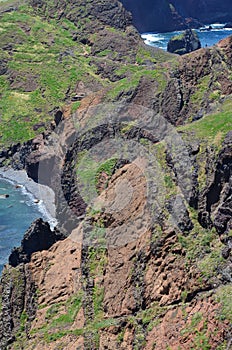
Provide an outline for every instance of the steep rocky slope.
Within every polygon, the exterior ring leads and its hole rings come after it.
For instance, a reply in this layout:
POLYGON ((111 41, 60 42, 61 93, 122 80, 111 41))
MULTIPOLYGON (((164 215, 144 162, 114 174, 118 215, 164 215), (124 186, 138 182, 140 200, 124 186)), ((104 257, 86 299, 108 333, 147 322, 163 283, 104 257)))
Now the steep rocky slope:
POLYGON ((222 22, 222 23, 231 21, 232 17, 232 6, 229 0, 220 1, 218 0, 200 0, 196 1, 192 0, 172 0, 168 1, 148 0, 143 1, 139 0, 122 0, 122 2, 125 6, 133 15, 133 23, 140 32, 146 32, 153 31, 164 32, 190 28, 196 28, 202 25, 217 22, 222 22))
POLYGON ((190 54, 179 57, 145 46, 131 23, 131 18, 118 1, 83 1, 32 1, 28 4, 1 14, 1 63, 1 164, 25 169, 34 180, 51 186, 55 192, 59 228, 53 233, 43 221, 35 222, 25 236, 20 249, 14 250, 3 272, 1 282, 0 349, 158 349, 229 349, 231 345, 232 258, 231 253, 231 173, 232 165, 231 108, 232 104, 231 65, 232 38, 226 39, 213 48, 201 49, 190 54), (38 240, 45 234, 50 238, 45 243, 38 240))

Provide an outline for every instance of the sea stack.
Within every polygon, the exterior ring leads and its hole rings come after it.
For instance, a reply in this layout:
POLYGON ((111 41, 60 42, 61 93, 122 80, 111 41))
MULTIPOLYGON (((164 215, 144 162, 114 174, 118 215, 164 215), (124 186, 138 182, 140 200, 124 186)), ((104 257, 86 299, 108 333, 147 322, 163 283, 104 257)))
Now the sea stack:
POLYGON ((196 32, 197 31, 195 31, 191 29, 187 29, 187 30, 180 34, 171 38, 168 43, 167 50, 169 52, 181 55, 188 53, 189 53, 198 49, 201 48, 201 44, 198 36, 196 32))

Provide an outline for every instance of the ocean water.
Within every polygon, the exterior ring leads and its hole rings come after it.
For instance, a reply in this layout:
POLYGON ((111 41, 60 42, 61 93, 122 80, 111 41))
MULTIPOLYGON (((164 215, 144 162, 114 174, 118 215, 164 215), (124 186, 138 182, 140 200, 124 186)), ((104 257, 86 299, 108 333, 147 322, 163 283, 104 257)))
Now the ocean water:
POLYGON ((44 217, 38 205, 34 203, 32 195, 31 195, 25 191, 24 187, 20 188, 16 188, 15 184, 9 182, 2 179, 0 179, 0 275, 4 265, 8 261, 8 257, 13 247, 19 246, 25 232, 34 220, 40 217, 44 217), (3 198, 4 193, 10 196, 7 198, 3 198))
MULTIPOLYGON (((225 24, 221 24, 217 23, 215 24, 210 24, 206 26, 196 30, 197 33, 201 42, 201 46, 204 47, 208 46, 208 47, 212 46, 222 39, 230 35, 232 35, 232 29, 225 29, 223 28, 225 24), (209 27, 210 25, 213 29, 209 31, 203 30, 209 27)), ((147 45, 158 47, 162 49, 167 50, 167 45, 170 38, 183 32, 181 31, 173 31, 175 32, 159 33, 144 33, 141 35, 147 45)))

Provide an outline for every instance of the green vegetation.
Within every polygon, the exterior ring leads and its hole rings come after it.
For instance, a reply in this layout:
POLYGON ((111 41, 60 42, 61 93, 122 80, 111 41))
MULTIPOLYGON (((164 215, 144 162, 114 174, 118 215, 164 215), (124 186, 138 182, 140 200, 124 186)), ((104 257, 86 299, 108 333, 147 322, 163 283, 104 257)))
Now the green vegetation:
POLYGON ((20 320, 20 325, 19 334, 25 332, 25 329, 28 318, 28 316, 25 311, 26 310, 24 310, 21 315, 20 320))
POLYGON ((181 34, 176 35, 171 38, 173 40, 171 41, 176 41, 183 40, 183 39, 185 35, 184 33, 179 33, 181 34))
POLYGON ((218 269, 223 262, 221 255, 221 251, 223 247, 223 245, 220 241, 217 233, 215 229, 209 230, 201 227, 197 220, 197 212, 193 209, 189 207, 190 217, 194 224, 194 228, 187 236, 179 235, 178 239, 182 246, 186 251, 186 266, 189 266, 195 262, 202 273, 202 277, 209 279, 218 274, 218 269))
POLYGON ((64 327, 68 324, 72 324, 74 321, 82 305, 82 300, 83 296, 82 293, 78 293, 78 294, 73 296, 66 302, 65 307, 64 313, 60 315, 58 313, 58 307, 57 310, 53 308, 53 306, 47 311, 47 315, 54 319, 52 321, 49 327, 64 327), (59 317, 54 317, 56 315, 59 317))
POLYGON ((141 312, 138 316, 139 319, 141 316, 142 323, 147 329, 147 331, 150 331, 156 326, 160 323, 160 320, 165 311, 165 308, 160 307, 158 303, 153 303, 150 307, 142 311, 141 312))
POLYGON ((105 49, 107 50, 104 50, 98 53, 97 54, 98 57, 104 57, 110 55, 112 55, 112 51, 109 49, 105 49))
POLYGON ((192 344, 193 342, 191 349, 198 350, 210 350, 211 348, 210 344, 209 343, 209 339, 207 333, 207 329, 208 329, 206 320, 203 320, 203 315, 200 312, 196 312, 198 313, 194 314, 189 325, 185 328, 181 330, 181 335, 184 336, 191 334, 192 339, 193 337, 192 344), (200 331, 197 328, 197 327, 201 321, 202 322, 203 321, 203 326, 200 331))
MULTIPOLYGON (((76 85, 79 80, 87 81, 97 79, 95 73, 95 66, 89 63, 89 59, 85 56, 89 48, 85 45, 76 43, 72 39, 72 31, 75 27, 74 24, 66 20, 58 26, 55 21, 46 22, 39 17, 30 13, 30 6, 19 11, 6 13, 1 16, 0 30, 1 48, 12 42, 14 47, 11 55, 9 56, 6 51, 2 54, 8 62, 8 69, 12 78, 9 80, 7 76, 0 76, 0 92, 1 96, 0 105, 0 144, 6 145, 13 143, 22 142, 32 138, 38 133, 44 130, 44 126, 40 128, 35 128, 36 124, 43 122, 45 126, 54 118, 50 112, 57 106, 61 108, 66 102, 68 90, 70 96, 75 93, 75 89, 76 85)), ((76 102, 72 107, 73 112, 80 106, 76 102)))
POLYGON ((31 334, 38 333, 42 337, 43 337, 46 342, 50 342, 59 339, 68 334, 82 335, 83 329, 69 330, 70 325, 72 325, 77 315, 80 310, 82 305, 83 293, 79 292, 71 297, 64 303, 58 303, 53 305, 47 309, 45 318, 47 322, 43 326, 38 329, 34 329, 31 334))
POLYGON ((104 228, 104 224, 101 219, 101 218, 94 222, 92 228, 91 233, 89 233, 90 237, 89 238, 94 245, 101 247, 105 247, 106 245, 106 237, 105 239, 106 229, 104 228))
POLYGON ((167 52, 163 50, 156 48, 156 49, 148 47, 149 46, 142 46, 138 48, 138 49, 136 57, 136 62, 139 64, 144 64, 148 61, 154 64, 159 63, 165 63, 167 66, 167 63, 171 65, 170 66, 177 62, 177 58, 175 56, 171 55, 167 52))
MULTIPOLYGON (((98 192, 97 186, 102 173, 105 173, 109 178, 112 174, 114 169, 117 162, 117 158, 110 158, 105 161, 99 165, 99 162, 94 159, 91 155, 86 152, 81 153, 83 154, 79 154, 77 163, 76 168, 77 179, 82 196, 88 204, 97 196, 98 192)), ((107 187, 108 182, 106 182, 105 187, 107 187)))
POLYGON ((199 139, 206 142, 211 145, 220 146, 226 134, 232 127, 231 108, 232 104, 232 100, 228 98, 223 104, 221 108, 221 111, 214 114, 206 115, 201 119, 192 123, 179 127, 178 130, 192 135, 199 139))
POLYGON ((124 78, 118 81, 119 82, 112 83, 111 87, 108 93, 108 96, 109 100, 115 100, 122 92, 124 93, 128 92, 132 89, 133 89, 138 85, 140 77, 138 76, 132 77, 134 78, 124 78))
POLYGON ((198 178, 199 190, 203 190, 206 185, 207 175, 206 171, 207 163, 207 149, 209 146, 212 153, 213 151, 216 156, 220 152, 225 136, 232 127, 232 123, 231 112, 232 102, 231 98, 227 98, 221 106, 219 111, 213 114, 205 115, 202 119, 185 125, 177 128, 181 134, 182 137, 188 141, 190 140, 192 142, 194 139, 201 144, 196 158, 198 166, 198 178))
POLYGON ((151 79, 155 79, 158 85, 157 92, 163 91, 166 86, 167 82, 166 73, 168 68, 162 67, 158 67, 155 69, 151 70, 142 67, 138 65, 133 65, 128 63, 128 64, 122 66, 115 72, 119 75, 126 75, 126 77, 116 82, 111 84, 107 97, 110 101, 117 100, 118 96, 123 93, 127 93, 134 89, 139 83, 142 77, 147 77, 151 79))
MULTIPOLYGON (((7 146, 13 143, 23 142, 33 138, 37 134, 43 132, 53 119, 53 111, 55 107, 63 108, 67 103, 71 105, 71 113, 75 112, 80 107, 80 102, 71 103, 71 97, 75 94, 77 82, 81 81, 85 83, 97 82, 99 86, 110 88, 106 99, 115 100, 119 94, 128 92, 137 86, 142 76, 148 76, 152 79, 157 79, 159 92, 166 86, 166 74, 167 68, 156 67, 156 69, 148 69, 143 65, 148 59, 151 63, 171 61, 175 58, 160 50, 155 53, 144 46, 138 47, 136 64, 126 64, 116 71, 116 74, 123 74, 125 78, 110 84, 109 80, 101 78, 97 73, 97 69, 91 56, 91 47, 73 40, 73 33, 82 31, 89 19, 83 17, 86 10, 84 6, 80 22, 75 24, 66 19, 59 20, 59 26, 56 19, 46 19, 39 17, 29 5, 25 6, 21 2, 18 10, 1 14, 0 33, 0 58, 6 65, 8 69, 7 74, 0 77, 0 146, 7 146)), ((108 48, 97 53, 95 57, 96 63, 106 57, 110 63, 116 53, 108 48)), ((9 4, 20 3, 12 1, 1 1, 1 6, 9 4)), ((112 33, 117 35, 117 30, 113 28, 107 28, 112 33)), ((125 34, 119 33, 118 39, 125 34)), ((48 3, 46 12, 51 4, 48 3)), ((66 9, 71 8, 69 3, 66 9)), ((47 12, 44 17, 49 17, 47 12)))
POLYGON ((168 165, 166 159, 166 146, 164 142, 159 142, 153 146, 153 151, 155 155, 156 159, 159 164, 161 169, 162 169, 163 180, 162 180, 165 191, 165 198, 168 199, 177 194, 177 187, 174 181, 174 174, 173 174, 171 169, 168 165))
POLYGON ((102 247, 89 247, 88 253, 89 259, 88 265, 89 267, 91 276, 95 278, 100 276, 103 275, 104 269, 107 263, 107 249, 102 247))
POLYGON ((215 240, 211 245, 211 249, 210 253, 205 256, 199 263, 198 266, 202 273, 202 275, 208 278, 214 276, 220 266, 223 262, 224 261, 221 255, 221 253, 223 246, 220 241, 215 240))
MULTIPOLYGON (((95 178, 95 186, 97 186, 100 177, 102 173, 104 173, 108 176, 111 177, 115 168, 117 161, 117 159, 115 158, 110 158, 100 165, 96 171, 95 178)), ((108 181, 105 185, 105 189, 107 187, 108 183, 108 181)))
POLYGON ((117 162, 117 159, 115 158, 111 158, 107 160, 99 166, 96 172, 95 178, 98 179, 99 173, 100 175, 103 171, 104 172, 108 175, 111 176, 112 174, 112 172, 117 162))
POLYGON ((90 203, 92 199, 96 197, 97 191, 96 193, 95 181, 95 177, 99 164, 86 152, 82 152, 84 153, 79 156, 78 161, 76 167, 77 180, 80 191, 82 196, 87 203, 90 203))
POLYGON ((104 288, 97 285, 96 285, 93 290, 93 300, 94 312, 95 318, 101 320, 103 315, 103 311, 102 307, 104 296, 104 288))
POLYGON ((215 90, 209 95, 209 99, 212 101, 219 101, 221 96, 221 91, 219 90, 215 90))
MULTIPOLYGON (((63 108, 67 104, 71 104, 71 113, 75 112, 80 107, 80 102, 71 103, 71 97, 75 94, 77 82, 81 81, 85 83, 97 82, 99 86, 105 87, 109 89, 106 99, 114 100, 121 94, 126 93, 136 88, 144 75, 156 80, 158 84, 157 92, 162 91, 166 85, 167 60, 170 65, 177 59, 161 50, 155 52, 144 46, 138 47, 136 59, 137 64, 121 64, 115 74, 126 76, 115 83, 110 83, 108 79, 102 78, 97 74, 97 69, 94 62, 107 58, 110 64, 116 53, 109 49, 98 52, 93 60, 91 56, 91 47, 73 40, 73 33, 82 31, 89 19, 83 17, 86 10, 84 6, 80 22, 75 24, 66 19, 59 20, 59 26, 56 19, 49 19, 49 12, 45 13, 46 20, 39 17, 31 7, 21 2, 18 10, 1 14, 0 33, 0 59, 4 61, 8 70, 6 75, 0 76, 0 146, 7 146, 13 143, 23 142, 33 138, 37 134, 43 132, 53 119, 53 111, 55 107, 63 108), (149 69, 144 66, 145 61, 149 61, 153 64, 165 62, 166 66, 158 66, 153 69, 149 69), (12 45, 12 49, 7 47, 12 45)), ((108 31, 116 35, 118 39, 124 34, 113 28, 107 28, 108 31)), ((20 3, 10 0, 9 4, 20 3)), ((4 7, 9 1, 3 1, 4 7)), ((49 11, 49 2, 45 11, 49 11)), ((67 3, 67 10, 72 7, 67 3)))
MULTIPOLYGON (((98 50, 95 57, 91 56, 93 47, 81 43, 73 39, 75 33, 80 33, 85 25, 91 19, 83 19, 75 24, 66 19, 60 20, 45 20, 36 15, 28 5, 17 11, 2 13, 0 24, 0 61, 7 65, 8 73, 0 76, 0 147, 7 146, 13 143, 23 142, 44 131, 53 120, 54 109, 68 107, 73 114, 80 108, 81 101, 71 102, 77 90, 78 83, 82 82, 89 87, 96 83, 98 89, 104 88, 107 92, 104 101, 114 101, 124 96, 131 96, 142 80, 155 81, 153 94, 158 96, 166 87, 169 68, 176 65, 177 59, 160 50, 154 52, 142 46, 138 48, 134 63, 127 61, 113 64, 115 76, 112 83, 108 78, 102 78, 98 73, 102 63, 113 61, 117 54, 110 49, 98 50)), ((105 247, 105 220, 101 215, 101 207, 90 206, 86 216, 92 225, 91 240, 94 244, 89 247, 86 255, 85 268, 91 283, 88 291, 78 292, 66 301, 48 306, 43 304, 38 307, 46 314, 44 324, 39 328, 31 331, 47 343, 60 339, 67 335, 78 336, 88 334, 93 337, 97 349, 99 341, 99 330, 120 325, 121 321, 126 322, 135 329, 134 349, 142 349, 145 344, 145 331, 150 331, 159 324, 167 308, 159 306, 159 302, 151 304, 146 310, 139 310, 135 315, 119 319, 104 318, 104 277, 108 260, 107 251, 105 247), (84 329, 77 329, 75 325, 76 318, 82 307, 89 303, 91 308, 91 317, 86 312, 84 329)), ((194 224, 193 230, 187 235, 179 234, 177 246, 181 246, 185 252, 181 258, 185 259, 186 267, 197 266, 201 273, 201 279, 213 280, 223 263, 221 255, 222 245, 215 230, 206 230, 199 225, 196 211, 189 208, 191 219, 194 224)), ((206 115, 201 120, 177 128, 185 138, 195 138, 201 141, 201 149, 198 155, 200 190, 206 184, 205 161, 205 152, 207 145, 214 147, 215 152, 220 149, 225 135, 232 127, 231 114, 232 100, 228 98, 224 103, 220 111, 212 115, 206 115)), ((106 175, 102 182, 104 187, 108 187, 108 181, 114 172, 118 160, 115 156, 100 162, 86 150, 79 154, 76 166, 77 179, 82 198, 90 204, 98 194, 102 175, 106 175)), ((160 142, 153 146, 147 138, 141 138, 139 142, 153 153, 162 172, 159 185, 164 188, 164 195, 159 198, 163 205, 178 193, 174 172, 167 164, 165 143, 160 142)), ((206 350, 210 348, 207 332, 207 324, 201 313, 196 313, 189 324, 181 332, 183 336, 193 334, 193 349, 206 350), (197 326, 203 322, 200 332, 197 326)), ((196 105, 209 96, 212 101, 218 101, 221 96, 217 88, 207 97, 211 77, 207 76, 200 80, 196 91, 191 97, 191 104, 196 105)), ((231 286, 224 286, 217 290, 216 300, 221 303, 221 310, 218 316, 221 320, 228 319, 231 309, 231 286)), ((19 328, 16 338, 15 348, 26 348, 28 314, 24 310, 21 315, 19 328)), ((13 279, 16 287, 15 298, 23 292, 24 282, 19 270, 8 276, 6 271, 3 278, 13 279)), ((121 130, 121 135, 125 136, 137 124, 132 122, 124 125, 121 130)), ((153 240, 160 238, 163 233, 163 228, 157 224, 153 236, 153 240)), ((181 296, 182 304, 186 302, 190 291, 183 290, 181 296)), ((123 342, 124 330, 118 332, 118 342, 123 342)), ((96 33, 91 36, 92 43, 99 39, 96 33)), ((164 220, 166 213, 164 209, 160 216, 164 220)), ((49 18, 49 5, 45 14, 49 18)), ((112 33, 116 33, 116 29, 108 28, 112 33)), ((87 281, 81 281, 85 287, 87 281)), ((79 10, 86 11, 84 6, 79 10)))
MULTIPOLYGON (((133 348, 137 350, 144 348, 146 344, 146 336, 147 332, 149 332, 155 327, 159 325, 163 316, 169 307, 163 306, 165 307, 160 307, 158 302, 153 302, 150 307, 144 310, 141 310, 134 315, 126 316, 123 321, 126 322, 129 327, 134 329, 134 343, 133 348)), ((125 333, 125 328, 122 328, 117 336, 117 340, 119 345, 123 342, 125 333)))
POLYGON ((200 104, 205 97, 207 97, 208 93, 209 86, 210 80, 210 75, 207 75, 199 80, 198 83, 196 91, 191 97, 191 101, 194 103, 200 104))
POLYGON ((222 286, 217 289, 216 296, 216 301, 220 303, 221 303, 221 308, 220 313, 218 316, 220 320, 227 320, 231 322, 232 322, 232 286, 231 284, 229 285, 222 286))

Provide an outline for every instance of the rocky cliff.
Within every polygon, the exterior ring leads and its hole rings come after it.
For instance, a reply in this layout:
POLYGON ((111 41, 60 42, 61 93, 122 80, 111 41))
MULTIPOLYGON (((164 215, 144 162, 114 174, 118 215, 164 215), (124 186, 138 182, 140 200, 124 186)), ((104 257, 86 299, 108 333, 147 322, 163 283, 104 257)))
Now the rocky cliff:
POLYGON ((232 6, 229 0, 222 1, 214 0, 204 0, 195 1, 191 0, 187 1, 181 0, 161 1, 153 0, 155 1, 148 0, 144 1, 136 0, 122 0, 122 2, 125 6, 133 14, 133 23, 140 32, 146 32, 153 31, 164 32, 190 28, 196 28, 201 25, 216 22, 222 22, 222 23, 231 21, 232 15, 232 6))
POLYGON ((167 47, 167 51, 173 53, 182 55, 196 50, 201 48, 201 44, 197 34, 196 32, 190 29, 185 30, 182 34, 175 36, 172 37, 169 41, 167 47))
POLYGON ((229 349, 231 345, 231 295, 232 291, 231 220, 231 109, 232 103, 231 64, 232 38, 227 38, 214 47, 202 49, 180 57, 144 45, 136 30, 131 24, 131 18, 119 2, 106 0, 92 1, 37 1, 33 0, 24 7, 13 6, 1 12, 1 61, 4 68, 1 72, 1 113, 3 121, 0 128, 1 163, 17 169, 24 168, 33 180, 53 187, 56 199, 58 229, 53 231, 41 220, 34 223, 26 234, 20 248, 14 249, 1 277, 0 349, 86 349, 157 349, 229 349))

